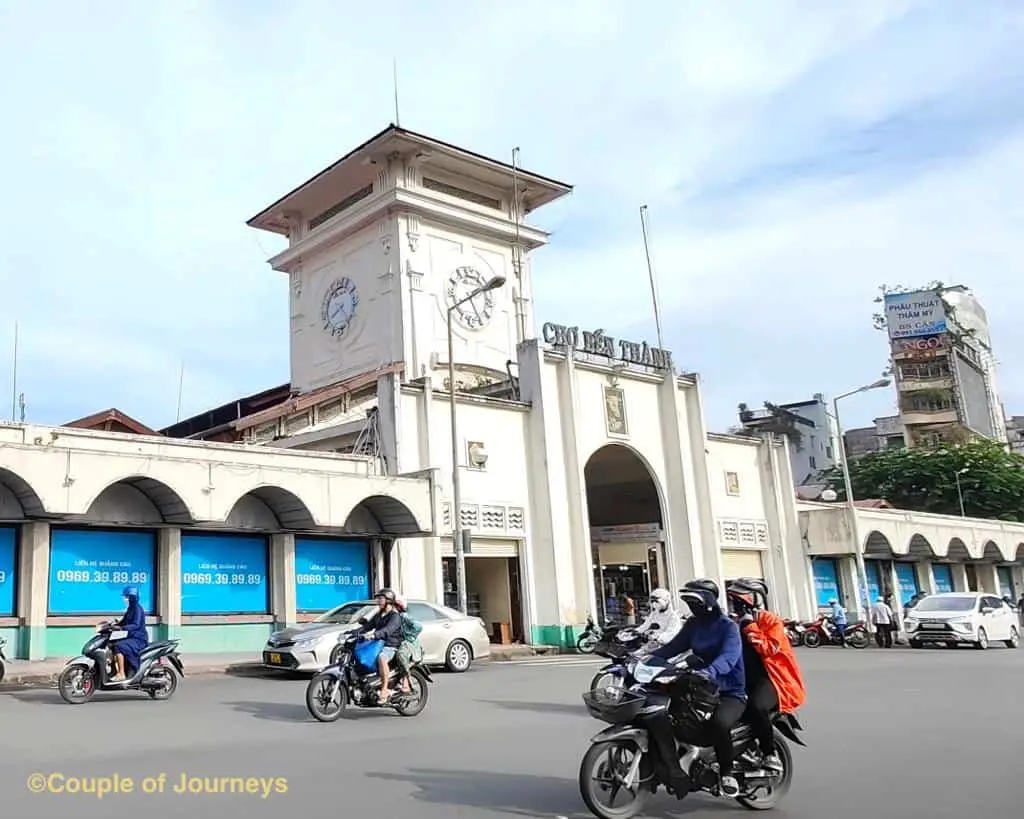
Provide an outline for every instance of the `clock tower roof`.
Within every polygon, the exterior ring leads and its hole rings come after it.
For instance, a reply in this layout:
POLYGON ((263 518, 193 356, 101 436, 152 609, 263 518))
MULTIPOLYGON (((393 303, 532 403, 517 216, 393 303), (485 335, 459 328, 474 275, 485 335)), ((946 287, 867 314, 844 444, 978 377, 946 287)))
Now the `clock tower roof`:
POLYGON ((392 124, 333 163, 247 221, 250 227, 288 236, 298 213, 304 218, 324 219, 348 206, 349 200, 358 201, 368 188, 370 192, 379 172, 377 166, 391 157, 417 158, 424 169, 435 169, 445 177, 472 181, 488 189, 511 193, 515 184, 523 201, 523 212, 527 213, 562 197, 572 191, 571 185, 540 175, 392 124))

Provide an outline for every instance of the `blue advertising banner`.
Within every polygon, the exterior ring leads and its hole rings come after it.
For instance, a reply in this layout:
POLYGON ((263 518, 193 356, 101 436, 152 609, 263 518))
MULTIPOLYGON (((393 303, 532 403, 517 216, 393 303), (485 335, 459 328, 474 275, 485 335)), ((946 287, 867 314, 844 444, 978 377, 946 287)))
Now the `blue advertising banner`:
POLYGON ((266 537, 192 533, 183 533, 181 539, 181 594, 183 614, 222 614, 267 613, 269 606, 268 561, 268 545, 266 537))
POLYGON ((867 577, 867 582, 870 599, 867 603, 872 606, 881 595, 883 586, 882 579, 882 565, 877 561, 869 560, 865 562, 865 569, 867 577))
POLYGON ((895 571, 899 586, 898 598, 900 603, 904 606, 919 590, 915 567, 913 563, 901 563, 897 562, 895 565, 895 571))
POLYGON ((954 591, 952 569, 951 565, 941 564, 932 564, 933 577, 936 593, 950 593, 954 591))
POLYGON ((153 613, 154 606, 156 538, 154 532, 119 530, 71 530, 55 528, 51 530, 48 613, 56 615, 110 614, 123 612, 126 607, 121 593, 126 584, 139 587, 139 602, 148 614, 153 613))
POLYGON ((347 602, 369 598, 372 592, 370 585, 370 549, 367 541, 326 538, 295 538, 296 606, 299 612, 323 612, 347 602))
POLYGON ((909 293, 886 294, 884 298, 885 315, 889 338, 892 340, 940 334, 947 331, 946 307, 940 295, 932 291, 917 291, 909 293))
POLYGON ((1005 566, 997 567, 997 572, 999 584, 999 590, 1000 596, 1009 597, 1016 602, 1015 592, 1011 567, 1005 566))
POLYGON ((813 563, 813 571, 816 594, 816 602, 819 607, 827 607, 832 599, 842 602, 838 578, 837 562, 832 559, 814 558, 813 563))
POLYGON ((16 548, 16 529, 12 527, 0 527, 0 616, 14 616, 16 572, 15 552, 16 548))

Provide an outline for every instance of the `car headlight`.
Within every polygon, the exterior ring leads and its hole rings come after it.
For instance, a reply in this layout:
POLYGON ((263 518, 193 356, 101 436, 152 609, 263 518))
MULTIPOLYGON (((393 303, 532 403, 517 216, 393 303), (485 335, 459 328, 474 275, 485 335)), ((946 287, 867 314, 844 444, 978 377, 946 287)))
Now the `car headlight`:
POLYGON ((319 643, 322 638, 320 637, 311 637, 302 640, 296 641, 294 648, 300 651, 307 651, 311 650, 319 643))
POLYGON ((905 625, 908 630, 912 630, 917 628, 920 622, 917 618, 906 618, 905 625))

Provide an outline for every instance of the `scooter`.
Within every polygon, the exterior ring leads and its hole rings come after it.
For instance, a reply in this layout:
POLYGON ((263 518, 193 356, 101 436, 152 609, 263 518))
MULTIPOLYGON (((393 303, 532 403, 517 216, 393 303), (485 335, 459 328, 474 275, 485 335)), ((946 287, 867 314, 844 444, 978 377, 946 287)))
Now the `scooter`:
POLYGON ((7 642, 5 638, 0 638, 0 683, 2 683, 6 675, 6 658, 3 649, 7 642))
POLYGON ((611 621, 607 621, 604 628, 597 625, 592 616, 588 615, 586 627, 584 631, 578 638, 576 642, 577 651, 583 654, 590 654, 594 653, 595 648, 612 626, 611 621))
POLYGON ((861 622, 850 623, 846 626, 841 639, 832 625, 826 625, 830 619, 826 617, 821 617, 817 620, 805 625, 806 629, 803 635, 803 645, 809 648, 815 648, 823 644, 849 646, 856 649, 864 649, 869 645, 870 639, 865 624, 861 622))
POLYGON ((797 647, 803 645, 804 641, 804 635, 807 629, 805 625, 795 620, 785 620, 784 625, 786 634, 789 639, 792 646, 797 647))
POLYGON ((114 683, 115 667, 113 645, 116 641, 127 637, 127 632, 116 628, 112 623, 100 624, 97 634, 86 642, 80 655, 68 661, 58 680, 58 689, 62 698, 69 704, 81 704, 90 700, 96 691, 144 690, 153 700, 167 700, 176 692, 179 676, 184 677, 184 666, 178 651, 179 640, 160 641, 149 645, 141 652, 139 667, 131 677, 114 683))
MULTIPOLYGON (((636 654, 644 648, 647 641, 632 628, 623 628, 610 635, 607 631, 604 638, 595 645, 593 653, 609 659, 609 663, 598 670, 591 681, 590 690, 594 691, 600 688, 617 687, 624 687, 634 682, 629 676, 628 669, 636 654)), ((655 623, 651 630, 658 628, 655 623)))

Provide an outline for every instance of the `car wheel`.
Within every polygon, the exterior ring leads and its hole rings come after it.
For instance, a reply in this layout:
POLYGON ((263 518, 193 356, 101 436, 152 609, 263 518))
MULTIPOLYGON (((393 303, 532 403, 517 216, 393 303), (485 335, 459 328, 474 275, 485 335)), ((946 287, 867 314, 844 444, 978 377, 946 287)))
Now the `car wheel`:
POLYGON ((1007 647, 1014 649, 1018 648, 1020 641, 1019 632, 1017 628, 1011 625, 1010 636, 1005 642, 1007 647))
POLYGON ((455 673, 462 673, 466 671, 470 668, 472 661, 472 650, 470 645, 466 642, 462 640, 455 640, 449 645, 445 655, 445 665, 448 671, 455 673))
POLYGON ((910 646, 915 649, 919 649, 923 648, 923 644, 920 640, 913 640, 913 639, 909 641, 910 646))
POLYGON ((989 644, 989 640, 986 632, 984 628, 979 628, 977 639, 975 643, 975 648, 979 650, 984 650, 988 648, 989 644))

